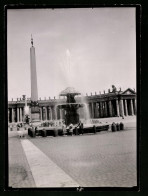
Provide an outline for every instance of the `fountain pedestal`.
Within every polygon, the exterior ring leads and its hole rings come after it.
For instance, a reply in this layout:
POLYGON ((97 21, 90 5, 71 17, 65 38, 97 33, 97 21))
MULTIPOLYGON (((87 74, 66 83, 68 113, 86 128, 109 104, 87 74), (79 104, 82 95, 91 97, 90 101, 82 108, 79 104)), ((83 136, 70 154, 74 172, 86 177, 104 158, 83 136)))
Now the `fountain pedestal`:
POLYGON ((40 111, 39 107, 38 102, 31 102, 31 121, 36 121, 40 119, 40 111))
POLYGON ((38 106, 36 107, 31 107, 31 120, 34 121, 41 119, 40 118, 40 111, 38 106))
POLYGON ((71 110, 67 110, 66 113, 66 120, 65 118, 66 123, 65 121, 66 125, 68 125, 72 123, 73 124, 78 124, 79 122, 79 114, 78 114, 76 109, 69 109, 71 110))
POLYGON ((78 108, 82 107, 84 105, 80 103, 76 103, 75 96, 75 95, 79 95, 80 93, 73 88, 72 87, 68 87, 68 88, 61 92, 60 95, 61 96, 66 96, 67 98, 67 100, 65 104, 62 104, 58 105, 59 109, 64 109, 66 111, 65 120, 65 124, 68 125, 72 123, 73 124, 78 124, 79 122, 79 114, 77 112, 78 108))

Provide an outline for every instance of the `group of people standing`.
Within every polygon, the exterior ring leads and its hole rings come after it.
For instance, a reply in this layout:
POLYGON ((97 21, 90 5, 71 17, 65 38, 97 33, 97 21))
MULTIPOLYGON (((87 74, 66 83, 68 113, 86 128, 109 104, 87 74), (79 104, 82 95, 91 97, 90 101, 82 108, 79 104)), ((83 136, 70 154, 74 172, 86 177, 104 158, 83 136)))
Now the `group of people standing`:
MULTIPOLYGON (((77 125, 73 125, 72 123, 69 125, 67 127, 64 120, 62 123, 63 136, 64 135, 68 134, 71 135, 79 133, 78 134, 81 132, 78 130, 84 130, 83 129, 83 123, 81 123, 81 120, 77 125)), ((83 132, 81 131, 82 133, 83 135, 83 132)))

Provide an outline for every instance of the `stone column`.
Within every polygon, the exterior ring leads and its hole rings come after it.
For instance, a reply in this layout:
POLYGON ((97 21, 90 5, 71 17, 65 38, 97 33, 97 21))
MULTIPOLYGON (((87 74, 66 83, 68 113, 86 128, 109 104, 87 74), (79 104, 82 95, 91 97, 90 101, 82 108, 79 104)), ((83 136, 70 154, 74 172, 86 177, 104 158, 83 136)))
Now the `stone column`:
POLYGON ((136 99, 134 99, 134 100, 134 104, 135 108, 134 106, 135 110, 135 116, 137 112, 136 99))
POLYGON ((63 118, 65 121, 65 110, 63 108, 63 118))
POLYGON ((43 118, 42 115, 42 107, 40 107, 40 118, 41 122, 43 118))
POLYGON ((106 113, 106 104, 104 100, 103 105, 103 116, 106 117, 107 116, 106 113))
POLYGON ((22 109, 22 121, 24 121, 24 106, 22 109))
POLYGON ((95 117, 98 118, 99 118, 98 105, 98 103, 95 103, 95 117))
POLYGON ((52 119, 53 121, 55 119, 54 108, 55 107, 51 107, 52 119))
POLYGON ((54 120, 53 119, 52 106, 51 108, 50 106, 50 120, 54 120))
POLYGON ((98 104, 98 118, 102 117, 101 116, 100 109, 100 103, 96 103, 98 104))
POLYGON ((104 117, 104 113, 103 102, 101 102, 101 113, 102 117, 104 117))
POLYGON ((105 105, 106 107, 105 102, 104 100, 103 105, 103 116, 106 117, 106 110, 105 105))
POLYGON ((109 116, 107 114, 107 104, 105 100, 104 105, 105 117, 109 116))
POLYGON ((49 107, 47 107, 47 120, 49 120, 49 107))
POLYGON ((62 114, 62 109, 60 109, 60 119, 63 119, 62 114))
POLYGON ((56 108, 57 120, 59 120, 59 110, 57 106, 56 108))
POLYGON ((120 116, 119 111, 119 103, 117 99, 116 100, 116 104, 117 116, 119 117, 120 116))
POLYGON ((92 118, 94 118, 94 103, 92 101, 91 106, 92 114, 92 118))
POLYGON ((131 106, 131 115, 134 115, 133 110, 133 103, 131 98, 130 102, 131 106))
POLYGON ((93 108, 94 118, 96 118, 96 103, 93 103, 93 108))
POLYGON ((100 108, 100 117, 103 117, 103 113, 102 106, 102 102, 100 102, 99 105, 100 105, 99 110, 100 108))
POLYGON ((30 120, 32 120, 31 111, 31 107, 29 107, 29 112, 30 120))
POLYGON ((121 98, 120 103, 120 115, 123 116, 124 116, 124 111, 123 104, 123 100, 121 98))
POLYGON ((47 107, 45 107, 45 120, 47 120, 47 107))
POLYGON ((20 108, 20 122, 22 122, 22 108, 20 108))
POLYGON ((104 102, 102 102, 102 116, 103 118, 105 114, 104 113, 104 102))
POLYGON ((8 107, 8 124, 10 121, 10 109, 8 107))
MULTIPOLYGON (((96 103, 93 103, 93 113, 95 119, 96 117, 96 103)), ((83 110, 84 112, 84 107, 83 110)))
POLYGON ((98 106, 99 119, 100 117, 101 119, 101 105, 99 101, 98 103, 99 108, 98 106))
POLYGON ((126 116, 128 116, 128 112, 127 105, 127 100, 125 98, 125 110, 126 116))
POLYGON ((11 112, 12 116, 11 114, 12 122, 14 122, 14 109, 12 107, 12 114, 11 112))
POLYGON ((103 104, 103 102, 100 102, 101 110, 101 117, 104 117, 103 104))
POLYGON ((109 116, 112 117, 112 108, 111 101, 108 102, 109 106, 109 116))
POLYGON ((57 110, 55 105, 54 108, 54 119, 57 120, 57 110))
POLYGON ((21 108, 21 119, 23 122, 23 118, 24 108, 21 108))
POLYGON ((21 121, 20 120, 19 115, 19 108, 17 108, 17 122, 21 121))

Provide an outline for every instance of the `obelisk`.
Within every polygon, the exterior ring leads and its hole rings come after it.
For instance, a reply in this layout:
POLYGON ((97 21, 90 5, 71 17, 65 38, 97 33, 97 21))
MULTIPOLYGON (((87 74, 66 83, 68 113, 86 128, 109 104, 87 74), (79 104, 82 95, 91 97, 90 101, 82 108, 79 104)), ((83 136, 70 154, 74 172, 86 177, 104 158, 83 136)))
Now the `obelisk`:
POLYGON ((31 35, 31 40, 30 55, 30 61, 31 77, 31 121, 34 121, 39 120, 39 112, 38 97, 37 81, 36 63, 35 51, 35 47, 33 45, 33 39, 31 35))

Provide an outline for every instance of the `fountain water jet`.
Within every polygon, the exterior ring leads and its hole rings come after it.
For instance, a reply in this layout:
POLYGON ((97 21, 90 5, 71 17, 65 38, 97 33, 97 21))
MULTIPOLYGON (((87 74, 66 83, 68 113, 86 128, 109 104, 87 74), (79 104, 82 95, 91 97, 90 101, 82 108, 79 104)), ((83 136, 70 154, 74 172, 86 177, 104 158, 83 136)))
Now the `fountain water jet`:
POLYGON ((82 96, 81 97, 81 101, 84 105, 83 110, 85 123, 89 123, 90 121, 90 117, 89 104, 87 102, 86 97, 82 96))
MULTIPOLYGON (((69 87, 67 88, 58 95, 62 96, 67 97, 67 101, 66 104, 59 104, 56 106, 60 109, 64 109, 66 114, 66 118, 65 120, 67 125, 71 123, 74 124, 75 124, 79 123, 79 119, 81 119, 81 121, 85 121, 86 122, 90 121, 90 117, 89 110, 86 98, 83 96, 75 100, 75 95, 81 95, 81 93, 77 91, 72 87, 69 87), (76 100, 79 100, 78 103, 76 103, 76 100)), ((65 68, 64 71, 65 78, 68 86, 75 86, 75 84, 73 80, 73 74, 71 60, 71 53, 69 49, 66 49, 66 61, 63 65, 62 67, 65 68)))

